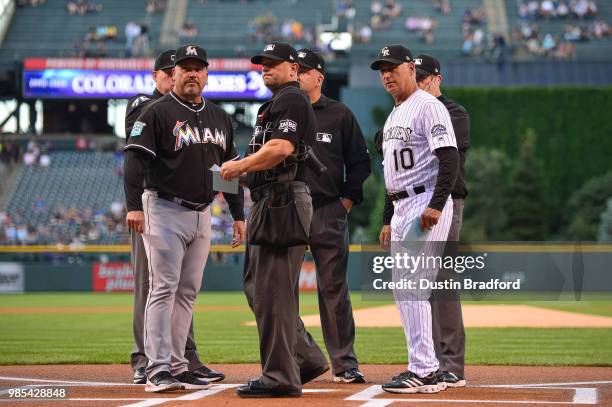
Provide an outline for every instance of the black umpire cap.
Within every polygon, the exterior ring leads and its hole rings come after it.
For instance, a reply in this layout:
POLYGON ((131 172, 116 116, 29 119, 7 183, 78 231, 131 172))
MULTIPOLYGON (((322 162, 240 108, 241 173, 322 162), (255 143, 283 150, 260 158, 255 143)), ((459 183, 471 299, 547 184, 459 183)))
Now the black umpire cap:
POLYGON ((407 62, 413 62, 411 51, 403 46, 398 44, 391 44, 393 45, 388 45, 382 48, 378 55, 378 59, 371 63, 371 70, 379 70, 382 63, 387 62, 392 64, 397 65, 407 62))
POLYGON ((261 53, 256 55, 251 58, 251 62, 254 64, 261 64, 263 58, 268 58, 273 60, 282 61, 286 61, 292 63, 298 63, 298 57, 297 52, 290 44, 281 42, 272 42, 274 43, 267 44, 264 49, 261 53))
POLYGON ((174 60, 175 65, 177 65, 182 61, 186 60, 191 59, 197 60, 204 63, 205 67, 209 65, 207 59, 206 50, 196 45, 191 44, 177 48, 174 60))
POLYGON ((309 69, 315 69, 325 76, 325 62, 322 56, 307 48, 304 48, 297 51, 298 59, 298 64, 302 67, 309 69))
POLYGON ((430 55, 426 54, 419 54, 414 60, 417 74, 421 76, 437 75, 441 74, 440 64, 438 60, 434 57, 430 55))
POLYGON ((154 71, 169 69, 174 67, 175 50, 166 50, 156 57, 154 67, 154 71))

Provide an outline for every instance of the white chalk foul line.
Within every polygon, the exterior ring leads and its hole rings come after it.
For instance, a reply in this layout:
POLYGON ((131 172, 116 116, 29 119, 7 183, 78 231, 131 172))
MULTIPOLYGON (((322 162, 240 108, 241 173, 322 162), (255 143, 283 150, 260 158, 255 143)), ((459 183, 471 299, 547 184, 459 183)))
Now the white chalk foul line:
POLYGON ((579 382, 573 382, 551 383, 538 383, 516 384, 507 384, 491 385, 487 385, 469 386, 472 387, 487 387, 510 388, 519 388, 540 387, 545 388, 543 387, 566 386, 588 385, 599 384, 612 384, 612 381, 581 381, 579 382))
POLYGON ((182 401, 191 401, 200 399, 214 395, 228 389, 240 386, 240 384, 219 384, 212 387, 213 388, 198 391, 178 397, 169 399, 152 399, 144 400, 138 403, 129 404, 122 407, 147 407, 159 405, 167 402, 182 401))
POLYGON ((83 381, 60 380, 46 379, 35 378, 17 377, 10 377, 0 376, 0 380, 11 381, 20 381, 40 383, 54 383, 62 385, 70 385, 97 386, 144 386, 140 384, 124 383, 105 382, 83 381))
MULTIPOLYGON (((360 407, 383 407, 395 402, 427 403, 428 402, 453 403, 488 403, 511 404, 571 404, 592 405, 597 404, 597 388, 579 388, 538 385, 532 386, 512 386, 512 388, 541 389, 548 389, 552 390, 557 389, 574 390, 574 396, 572 401, 542 401, 520 400, 478 400, 456 399, 417 399, 413 398, 399 399, 376 399, 375 397, 382 394, 388 394, 378 385, 373 385, 345 399, 345 401, 363 401, 367 402, 360 407)), ((477 387, 495 387, 500 388, 509 386, 474 386, 477 387)))

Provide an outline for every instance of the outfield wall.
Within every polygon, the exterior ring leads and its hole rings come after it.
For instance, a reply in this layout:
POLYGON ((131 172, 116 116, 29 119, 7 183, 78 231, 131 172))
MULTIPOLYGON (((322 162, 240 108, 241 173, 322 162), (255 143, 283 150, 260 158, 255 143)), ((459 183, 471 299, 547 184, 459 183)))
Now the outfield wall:
MULTIPOLYGON (((500 280, 508 282, 521 280, 520 292, 544 292, 552 296, 563 293, 575 294, 578 299, 583 292, 595 292, 612 294, 612 283, 609 266, 612 262, 612 244, 576 243, 489 243, 464 245, 459 246, 459 257, 474 257, 483 256, 485 266, 480 269, 469 269, 460 275, 453 275, 456 280, 469 279, 480 281, 500 280)), ((0 247, 0 293, 16 292, 67 291, 129 292, 133 290, 134 284, 128 246, 91 246, 77 251, 35 247, 0 247)), ((242 290, 243 254, 240 248, 236 249, 222 245, 214 246, 207 263, 202 288, 206 291, 227 291, 242 290)), ((349 257, 348 274, 350 290, 376 295, 381 294, 372 288, 374 279, 392 281, 391 268, 376 271, 373 266, 376 258, 390 257, 376 245, 352 245, 349 257)), ((311 257, 307 252, 300 276, 300 291, 311 291, 316 289, 316 269, 311 257)), ((490 299, 490 293, 472 292, 475 299, 490 299)))

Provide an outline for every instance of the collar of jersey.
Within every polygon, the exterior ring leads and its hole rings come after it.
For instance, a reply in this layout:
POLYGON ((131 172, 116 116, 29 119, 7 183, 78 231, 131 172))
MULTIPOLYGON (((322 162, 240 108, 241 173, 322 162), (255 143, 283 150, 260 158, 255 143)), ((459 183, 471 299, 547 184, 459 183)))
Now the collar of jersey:
POLYGON ((279 94, 280 92, 286 88, 295 87, 299 88, 299 82, 295 81, 289 81, 279 86, 276 93, 275 92, 275 96, 279 94))
POLYGON ((329 98, 328 98, 324 95, 322 93, 318 101, 313 104, 313 108, 316 109, 320 108, 324 108, 328 106, 330 102, 329 98))
POLYGON ((186 108, 194 112, 199 112, 203 110, 205 106, 205 100, 206 99, 202 98, 202 106, 196 109, 190 106, 179 98, 172 90, 170 94, 176 101, 186 108))

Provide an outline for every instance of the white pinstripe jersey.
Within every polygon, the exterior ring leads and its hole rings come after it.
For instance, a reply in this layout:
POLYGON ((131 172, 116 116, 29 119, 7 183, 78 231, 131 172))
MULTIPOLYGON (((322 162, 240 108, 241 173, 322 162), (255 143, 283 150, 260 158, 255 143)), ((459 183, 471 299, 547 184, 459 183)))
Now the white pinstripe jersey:
POLYGON ((395 107, 386 120, 383 133, 383 160, 385 183, 388 192, 395 192, 407 190, 411 194, 411 188, 423 185, 429 190, 433 190, 438 172, 438 159, 433 153, 435 149, 442 147, 456 147, 456 139, 448 110, 441 102, 427 92, 418 89, 399 105, 395 107))

